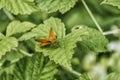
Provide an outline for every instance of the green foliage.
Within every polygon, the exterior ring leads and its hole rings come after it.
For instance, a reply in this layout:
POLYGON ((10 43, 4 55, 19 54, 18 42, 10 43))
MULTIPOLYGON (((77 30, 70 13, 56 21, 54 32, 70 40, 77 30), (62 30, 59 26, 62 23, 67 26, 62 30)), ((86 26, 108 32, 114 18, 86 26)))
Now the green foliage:
POLYGON ((82 41, 78 43, 78 46, 81 52, 92 52, 90 51, 98 52, 102 52, 106 51, 107 46, 106 45, 108 44, 108 40, 106 39, 104 35, 103 35, 98 31, 95 29, 89 28, 85 26, 79 25, 74 27, 73 26, 73 31, 75 29, 84 28, 84 33, 86 31, 88 34, 86 36, 82 36, 82 41))
POLYGON ((0 39, 0 80, 119 80, 120 78, 120 58, 119 60, 120 52, 120 48, 119 31, 120 21, 119 12, 120 14, 119 5, 120 1, 116 0, 91 0, 87 1, 83 0, 44 0, 0 0, 0 39), (41 42, 37 42, 36 39, 44 39, 49 37, 50 31, 51 27, 57 38, 56 43, 49 41, 50 45, 44 46, 40 46, 41 42), (96 29, 98 27, 102 29, 103 33, 96 29), (112 41, 117 42, 111 45, 112 41), (93 13, 88 14, 89 10, 93 13), (89 9, 85 9, 88 5, 89 9), (115 33, 119 33, 116 36, 115 33), (101 3, 105 5, 100 5, 101 3), (114 53, 111 51, 113 49, 114 53), (109 31, 114 30, 116 31, 109 31))
POLYGON ((80 80, 92 80, 88 77, 90 76, 86 73, 85 73, 81 75, 79 79, 80 80))
POLYGON ((6 8, 12 12, 13 13, 17 15, 18 14, 30 14, 35 11, 37 11, 37 7, 35 5, 34 0, 0 0, 0 9, 5 7, 6 8))
POLYGON ((120 80, 120 73, 114 72, 110 74, 109 74, 107 78, 107 80, 120 80))
POLYGON ((41 10, 46 11, 49 13, 55 12, 58 11, 62 13, 64 13, 68 11, 69 9, 70 11, 70 7, 71 9, 75 4, 77 1, 78 0, 61 0, 63 1, 59 0, 35 0, 37 4, 41 10))
POLYGON ((18 46, 18 42, 16 38, 12 37, 8 37, 4 38, 4 39, 0 41, 0 58, 1 60, 2 56, 6 54, 6 52, 7 52, 14 48, 18 46))
POLYGON ((42 24, 39 25, 35 28, 31 30, 32 31, 25 34, 19 38, 20 42, 22 40, 27 40, 33 37, 38 36, 40 38, 45 38, 49 36, 49 32, 50 28, 53 28, 58 38, 63 38, 65 35, 65 30, 64 25, 60 20, 56 18, 54 19, 55 18, 51 18, 49 19, 45 21, 44 20, 44 25, 42 24), (58 30, 58 31, 57 32, 57 30, 58 30))
POLYGON ((12 12, 12 13, 16 15, 19 14, 32 14, 30 13, 40 10, 37 8, 39 7, 41 11, 42 10, 43 11, 48 11, 49 13, 58 11, 58 10, 62 13, 64 13, 71 9, 75 4, 77 1, 78 0, 69 0, 71 1, 67 0, 65 1, 55 0, 57 1, 52 0, 46 1, 48 0, 0 0, 0 9, 5 7, 6 8, 12 12), (37 5, 35 5, 36 3, 37 5), (37 6, 38 5, 38 7, 37 6))
POLYGON ((45 38, 49 36, 50 28, 52 28, 56 34, 57 36, 57 38, 63 38, 65 35, 65 27, 63 23, 62 23, 60 19, 51 17, 52 18, 48 18, 50 19, 44 21, 44 24, 37 25, 39 26, 35 28, 31 31, 34 33, 37 33, 37 36, 35 37, 44 38, 45 38))
POLYGON ((20 52, 17 50, 11 50, 10 52, 6 52, 8 53, 2 58, 1 62, 10 61, 12 63, 18 61, 19 59, 24 57, 24 55, 20 52), (13 55, 14 55, 14 56, 13 57, 13 55))
POLYGON ((30 32, 23 34, 19 39, 19 41, 28 40, 32 38, 33 37, 37 36, 39 34, 36 34, 32 32, 30 32))
POLYGON ((105 0, 101 3, 104 4, 106 4, 114 6, 117 6, 120 10, 120 4, 119 6, 120 2, 119 0, 105 0))
POLYGON ((86 35, 85 34, 85 33, 81 31, 77 31, 69 34, 65 36, 65 28, 63 24, 59 19, 55 18, 51 18, 47 20, 44 22, 45 23, 40 25, 35 29, 33 30, 34 32, 39 33, 40 36, 38 37, 41 38, 44 36, 45 36, 45 38, 49 36, 50 27, 48 26, 51 26, 55 32, 59 42, 58 44, 58 48, 51 47, 45 48, 40 47, 37 43, 36 47, 36 51, 40 52, 44 52, 42 53, 46 56, 50 56, 49 57, 52 61, 53 59, 55 63, 58 63, 63 66, 66 67, 70 68, 71 64, 70 65, 72 57, 72 56, 74 52, 73 49, 75 47, 75 43, 81 39, 80 36, 86 35), (64 59, 64 63, 63 61, 64 59), (60 26, 57 26, 58 25, 60 26))
POLYGON ((120 73, 120 58, 119 60, 120 53, 114 53, 111 58, 112 66, 111 66, 114 71, 118 73, 120 73))
POLYGON ((18 62, 16 64, 14 72, 15 78, 15 79, 20 80, 48 80, 49 77, 49 80, 53 80, 54 79, 54 75, 56 72, 56 66, 52 61, 48 61, 46 58, 45 59, 43 55, 39 53, 35 53, 32 57, 26 57, 22 59, 18 62))
POLYGON ((0 32, 0 40, 6 37, 0 32))
POLYGON ((114 80, 112 79, 119 80, 120 78, 120 58, 119 60, 120 53, 116 52, 118 53, 114 53, 111 58, 112 65, 111 63, 111 65, 113 72, 111 73, 107 76, 107 80, 114 80))
POLYGON ((25 32, 29 30, 34 27, 35 27, 35 24, 28 22, 23 22, 17 21, 13 21, 8 25, 7 29, 6 36, 10 36, 17 33, 25 32))
POLYGON ((8 74, 4 72, 4 73, 1 74, 0 77, 1 80, 16 80, 12 77, 14 76, 10 74, 8 74))
POLYGON ((54 80, 54 75, 57 71, 56 66, 52 61, 48 61, 48 60, 47 58, 43 58, 45 57, 41 54, 35 53, 37 54, 35 54, 31 57, 25 57, 16 63, 14 68, 15 68, 13 71, 13 75, 8 74, 4 72, 1 76, 1 80, 48 80, 49 77, 49 80, 54 80))

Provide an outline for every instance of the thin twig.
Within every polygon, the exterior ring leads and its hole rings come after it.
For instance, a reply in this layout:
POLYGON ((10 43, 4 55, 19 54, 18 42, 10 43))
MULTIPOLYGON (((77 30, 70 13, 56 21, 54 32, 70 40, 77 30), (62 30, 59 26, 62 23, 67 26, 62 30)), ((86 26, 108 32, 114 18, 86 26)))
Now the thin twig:
POLYGON ((103 34, 103 31, 97 21, 88 7, 85 1, 83 0, 81 0, 85 8, 89 14, 95 24, 100 32, 103 34))
POLYGON ((103 36, 104 35, 116 34, 120 33, 120 29, 116 29, 118 30, 115 30, 103 32, 103 36))
POLYGON ((6 14, 11 21, 15 19, 13 15, 5 8, 3 8, 4 13, 6 14))

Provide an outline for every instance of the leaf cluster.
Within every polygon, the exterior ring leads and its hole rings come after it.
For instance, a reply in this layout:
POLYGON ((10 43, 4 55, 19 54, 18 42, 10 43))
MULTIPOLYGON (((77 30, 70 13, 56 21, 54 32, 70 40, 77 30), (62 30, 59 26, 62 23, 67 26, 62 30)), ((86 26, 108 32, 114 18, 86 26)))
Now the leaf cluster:
MULTIPOLYGON (((85 57, 87 57, 88 61, 90 60, 91 62, 91 54, 93 59, 93 57, 96 57, 101 53, 105 53, 108 51, 107 48, 109 36, 108 38, 102 34, 95 28, 94 24, 84 9, 82 5, 78 6, 81 1, 75 0, 0 0, 0 10, 1 8, 0 15, 1 19, 0 20, 0 72, 0 80, 56 80, 95 80, 95 76, 101 77, 101 75, 94 75, 89 66, 91 67, 90 62, 88 63, 86 62, 85 57), (55 33, 57 37, 58 43, 54 46, 49 46, 41 47, 39 44, 41 43, 36 42, 35 39, 43 39, 48 37, 49 35, 50 28, 52 28, 55 33), (89 64, 87 68, 85 64, 85 63, 89 64), (81 62, 83 61, 84 63, 81 62)), ((112 21, 108 20, 112 17, 107 17, 108 22, 104 22, 102 17, 101 19, 100 16, 106 16, 106 13, 107 13, 109 13, 113 11, 109 11, 105 6, 105 8, 101 9, 96 8, 96 11, 93 13, 105 30, 109 29, 108 28, 104 28, 105 26, 110 25, 116 21, 120 19, 116 19, 112 21), (100 12, 100 15, 96 15, 96 12, 99 12, 100 12), (103 9, 107 12, 102 12, 102 11, 103 9), (107 23, 112 22, 111 24, 107 23)), ((119 73, 118 69, 119 65, 115 66, 115 64, 113 64, 111 70, 113 70, 113 72, 109 74, 105 74, 108 80, 113 80, 113 76, 117 76, 115 80, 119 80, 119 73)), ((119 7, 119 5, 120 1, 114 0, 105 0, 101 3, 104 4, 108 5, 107 4, 119 7)), ((107 67, 105 65, 103 69, 102 60, 105 58, 103 58, 98 61, 96 65, 101 71, 105 72, 107 67)), ((89 4, 93 4, 97 7, 100 7, 96 4, 100 3, 99 1, 93 1, 88 1, 88 6, 93 7, 89 4)), ((118 61, 117 64, 120 61, 117 56, 120 55, 116 53, 116 55, 114 55, 110 58, 114 61, 112 62, 118 61)), ((114 9, 116 11, 115 14, 120 12, 118 10, 114 9)))

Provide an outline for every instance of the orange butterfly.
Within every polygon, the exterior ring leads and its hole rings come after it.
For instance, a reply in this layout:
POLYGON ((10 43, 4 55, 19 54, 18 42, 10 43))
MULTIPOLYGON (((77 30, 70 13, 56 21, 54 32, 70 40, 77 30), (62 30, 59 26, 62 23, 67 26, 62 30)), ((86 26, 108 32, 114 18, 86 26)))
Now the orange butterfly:
POLYGON ((57 39, 57 37, 53 31, 52 27, 50 30, 49 37, 44 39, 36 39, 37 42, 41 42, 40 46, 42 47, 44 46, 51 45, 49 44, 53 45, 58 42, 57 39))

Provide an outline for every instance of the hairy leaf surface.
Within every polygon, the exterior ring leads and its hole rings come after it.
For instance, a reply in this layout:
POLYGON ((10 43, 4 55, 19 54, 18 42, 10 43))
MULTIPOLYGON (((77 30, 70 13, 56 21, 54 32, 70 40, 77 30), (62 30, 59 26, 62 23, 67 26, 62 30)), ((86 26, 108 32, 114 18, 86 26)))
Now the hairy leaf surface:
POLYGON ((88 35, 84 36, 82 36, 83 41, 82 39, 82 41, 78 43, 78 47, 80 51, 84 53, 85 52, 91 52, 89 51, 98 52, 103 52, 107 50, 107 47, 108 41, 104 35, 103 35, 98 31, 94 29, 90 28, 89 28, 85 26, 77 25, 79 26, 76 26, 72 29, 78 28, 76 29, 83 28, 85 29, 83 30, 88 32, 88 35))
POLYGON ((48 79, 50 80, 54 80, 54 74, 55 74, 57 70, 56 69, 56 65, 51 61, 49 61, 45 58, 44 57, 42 54, 38 53, 35 54, 31 57, 26 57, 22 59, 18 62, 16 64, 14 72, 15 78, 17 80, 48 80, 48 79))
POLYGON ((55 32, 57 36, 57 38, 61 38, 65 36, 65 31, 64 24, 61 22, 62 21, 56 18, 53 18, 53 17, 49 19, 45 21, 44 20, 44 24, 40 24, 37 28, 35 28, 30 32, 27 33, 22 36, 21 36, 19 40, 23 41, 21 40, 27 40, 33 37, 38 36, 40 38, 45 38, 49 36, 49 32, 50 28, 54 28, 53 29, 55 32))
POLYGON ((120 0, 105 0, 101 3, 104 4, 106 4, 114 6, 117 6, 120 10, 120 0))
POLYGON ((18 46, 18 42, 16 38, 12 37, 8 37, 4 38, 4 39, 0 41, 0 58, 1 60, 2 56, 6 54, 6 52, 10 51, 11 49, 17 47, 18 46))
POLYGON ((14 21, 13 21, 8 25, 7 29, 6 36, 10 36, 17 33, 25 32, 29 30, 34 27, 35 27, 35 24, 31 23, 26 21, 27 22, 14 21))
POLYGON ((41 10, 46 11, 50 13, 54 12, 59 11, 62 13, 64 13, 71 9, 75 4, 77 1, 78 0, 35 0, 41 10))
POLYGON ((18 14, 30 14, 35 11, 37 11, 37 7, 35 5, 34 0, 0 0, 0 9, 5 7, 6 8, 13 13, 17 15, 18 14))

